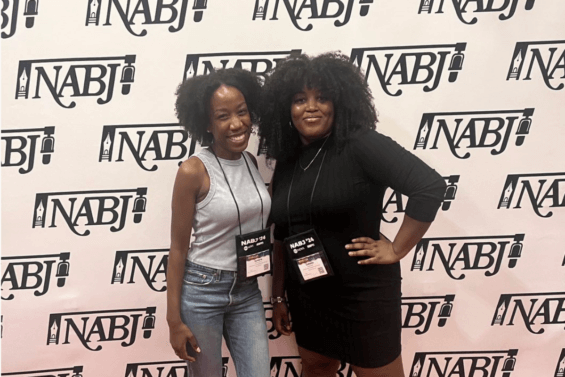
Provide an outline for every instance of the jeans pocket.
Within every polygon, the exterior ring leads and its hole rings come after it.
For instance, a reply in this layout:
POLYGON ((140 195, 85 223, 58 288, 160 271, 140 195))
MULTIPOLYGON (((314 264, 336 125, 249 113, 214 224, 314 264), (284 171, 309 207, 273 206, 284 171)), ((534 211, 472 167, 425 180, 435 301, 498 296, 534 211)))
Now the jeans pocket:
POLYGON ((184 275, 184 283, 191 285, 196 285, 203 286, 212 283, 214 276, 213 272, 209 274, 201 271, 196 270, 192 269, 186 269, 184 275))

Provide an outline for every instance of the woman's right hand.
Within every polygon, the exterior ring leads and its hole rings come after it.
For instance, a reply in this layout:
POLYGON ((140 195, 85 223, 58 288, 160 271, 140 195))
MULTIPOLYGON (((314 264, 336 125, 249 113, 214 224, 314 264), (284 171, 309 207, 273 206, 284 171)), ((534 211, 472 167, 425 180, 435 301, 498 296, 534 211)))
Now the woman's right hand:
POLYGON ((197 353, 201 352, 196 339, 194 335, 188 327, 184 323, 180 322, 179 324, 173 325, 169 325, 170 337, 170 341, 171 345, 174 350, 175 354, 181 359, 193 362, 196 360, 194 357, 188 355, 187 350, 188 343, 197 353))
POLYGON ((275 327, 278 332, 283 335, 288 336, 292 333, 292 326, 289 319, 288 309, 285 302, 281 302, 279 303, 275 303, 273 309, 273 320, 275 327))

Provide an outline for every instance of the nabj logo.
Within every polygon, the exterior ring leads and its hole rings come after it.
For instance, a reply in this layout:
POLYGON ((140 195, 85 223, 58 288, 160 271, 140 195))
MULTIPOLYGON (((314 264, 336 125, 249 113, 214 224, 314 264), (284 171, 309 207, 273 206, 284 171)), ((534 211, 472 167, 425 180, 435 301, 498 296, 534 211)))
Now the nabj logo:
POLYGON ((166 291, 166 275, 169 249, 149 249, 147 250, 138 250, 116 251, 112 275, 111 284, 132 284, 136 283, 136 278, 142 278, 150 289, 157 292, 162 292, 166 291))
POLYGON ((112 22, 121 22, 128 32, 135 36, 142 37, 148 34, 145 24, 152 28, 152 25, 169 25, 168 30, 171 33, 180 31, 184 26, 186 21, 186 17, 189 12, 193 12, 193 20, 195 23, 202 21, 204 12, 207 8, 208 0, 174 0, 166 2, 162 0, 157 1, 139 0, 133 2, 130 0, 86 0, 87 7, 86 18, 86 26, 112 26, 112 22))
POLYGON ((522 254, 524 234, 517 234, 513 235, 503 235, 481 236, 424 238, 417 244, 412 261, 411 271, 433 272, 438 267, 442 268, 451 279, 460 280, 466 278, 466 271, 483 271, 486 277, 494 276, 499 272, 505 255, 508 260, 508 268, 514 268, 522 254))
POLYGON ((57 313, 50 314, 47 341, 47 345, 66 345, 78 341, 87 349, 91 351, 100 351, 103 347, 101 343, 108 342, 119 342, 122 347, 128 347, 134 344, 137 338, 138 330, 142 332, 144 339, 149 339, 155 327, 156 319, 155 315, 156 311, 155 307, 112 310, 101 310, 77 312, 57 313))
MULTIPOLYGON (((187 377, 187 362, 182 360, 177 360, 175 361, 170 361, 135 363, 128 363, 126 367, 124 377, 187 377)), ((222 357, 222 377, 228 377, 228 367, 229 357, 222 357)))
POLYGON ((517 42, 513 54, 506 80, 531 80, 541 76, 546 86, 553 90, 562 90, 565 86, 565 40, 550 41, 517 42))
MULTIPOLYGON (((478 20, 477 16, 484 14, 498 14, 499 20, 507 20, 513 17, 517 9, 519 3, 524 3, 525 10, 530 10, 534 7, 535 0, 508 0, 500 1, 486 0, 464 1, 452 0, 453 8, 459 20, 463 23, 469 25, 476 24, 478 20)), ((445 0, 420 0, 418 14, 444 14, 444 4, 445 0)), ((448 0, 447 3, 451 2, 448 0)))
POLYGON ((227 68, 237 68, 246 69, 263 76, 269 71, 276 66, 277 62, 291 55, 300 55, 301 49, 293 49, 295 50, 279 51, 247 52, 226 52, 195 54, 188 54, 186 57, 183 80, 198 75, 204 75, 208 74, 216 69, 227 68))
POLYGON ((46 95, 51 96, 60 107, 67 108, 74 108, 77 102, 68 100, 68 97, 76 98, 87 97, 98 97, 96 102, 101 105, 110 102, 113 98, 116 81, 122 86, 121 95, 128 95, 135 76, 135 54, 115 57, 101 57, 23 60, 19 62, 17 73, 15 99, 40 99, 46 95), (29 88, 35 88, 34 92, 29 88))
POLYGON ((25 0, 20 2, 20 0, 3 0, 1 11, 2 21, 1 28, 2 26, 1 38, 6 39, 12 37, 16 32, 18 21, 18 16, 25 17, 25 27, 29 29, 34 27, 35 19, 39 13, 39 0, 25 0), (20 4, 23 5, 23 9, 20 9, 20 4))
POLYGON ((305 0, 282 0, 282 5, 280 0, 256 0, 252 20, 271 21, 278 21, 279 9, 281 13, 287 13, 294 27, 302 31, 309 31, 313 29, 313 24, 308 21, 301 21, 305 18, 313 22, 324 19, 329 20, 334 20, 333 24, 337 27, 343 26, 349 23, 353 13, 358 11, 361 17, 367 16, 374 0, 321 0, 317 1, 305 0))
POLYGON ((1 258, 2 262, 2 300, 13 300, 16 294, 21 295, 20 291, 34 290, 33 294, 37 297, 45 295, 49 290, 52 280, 56 280, 59 289, 64 286, 69 275, 70 267, 70 252, 64 252, 57 254, 14 256, 4 256, 1 258), (11 292, 5 295, 5 291, 11 292))
POLYGON ((156 171, 158 167, 157 163, 163 161, 175 161, 180 165, 182 161, 189 157, 188 133, 176 123, 159 124, 119 125, 108 125, 103 127, 99 156, 99 162, 122 162, 133 159, 141 169, 147 171, 156 171))
POLYGON ((137 188, 135 189, 82 191, 41 193, 36 194, 32 228, 45 228, 46 224, 51 228, 56 228, 63 221, 74 234, 81 236, 88 236, 91 231, 85 227, 98 226, 109 226, 111 232, 118 232, 124 228, 130 209, 133 215, 133 223, 140 223, 146 209, 147 195, 147 188, 137 188))
POLYGON ((565 292, 547 292, 543 293, 524 293, 502 294, 496 306, 495 312, 490 326, 514 326, 516 321, 522 322, 530 333, 536 334, 540 334, 544 333, 547 326, 556 325, 562 329, 565 322, 562 315, 565 311, 565 292))
POLYGON ((516 366, 516 361, 517 349, 511 349, 507 350, 483 351, 471 351, 425 352, 416 352, 414 358, 410 372, 409 377, 438 377, 455 376, 510 377, 516 366))
POLYGON ((475 111, 435 113, 424 113, 419 127, 413 150, 420 149, 438 150, 447 146, 454 157, 467 160, 476 149, 488 149, 493 156, 502 154, 507 148, 512 137, 516 146, 521 146, 530 131, 534 109, 528 108, 517 110, 475 111))
POLYGON ((550 208, 561 208, 565 207, 565 172, 560 172, 556 173, 511 174, 507 176, 498 204, 498 209, 522 209, 522 201, 528 202, 537 216, 544 218, 552 217, 554 213, 550 208))
POLYGON ((440 296, 402 297, 402 303, 401 303, 403 315, 402 320, 402 328, 415 330, 415 334, 420 335, 424 334, 429 331, 433 321, 437 320, 436 326, 441 328, 445 326, 452 313, 453 307, 453 302, 455 299, 455 295, 451 294, 450 295, 440 296))
POLYGON ((1 130, 1 138, 3 146, 2 161, 2 167, 19 167, 18 172, 21 174, 26 174, 32 171, 35 165, 37 152, 41 155, 42 164, 47 165, 51 162, 51 157, 54 152, 55 140, 54 136, 55 132, 55 127, 42 127, 44 128, 22 129, 5 129, 1 130))
POLYGON ((407 85, 422 87, 423 92, 430 92, 438 88, 444 72, 449 72, 448 82, 454 83, 462 69, 465 56, 466 43, 457 43, 455 44, 407 46, 353 48, 350 57, 351 61, 365 72, 365 80, 368 81, 376 76, 384 92, 391 96, 400 96, 404 91, 399 87, 407 85), (450 56, 449 65, 446 64, 450 56))

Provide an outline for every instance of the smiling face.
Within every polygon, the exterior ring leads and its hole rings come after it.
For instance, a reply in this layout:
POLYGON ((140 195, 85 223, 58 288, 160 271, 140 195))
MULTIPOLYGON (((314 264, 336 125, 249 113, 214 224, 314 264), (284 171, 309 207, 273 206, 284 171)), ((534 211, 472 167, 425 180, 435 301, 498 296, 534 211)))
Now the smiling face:
POLYGON ((212 148, 218 157, 225 159, 239 159, 242 153, 247 147, 251 131, 252 125, 251 119, 244 96, 237 88, 229 86, 221 85, 214 93, 210 101, 210 124, 207 130, 212 133, 214 140, 212 148))
POLYGON ((309 144, 314 141, 327 136, 331 133, 333 127, 334 115, 334 106, 332 101, 321 93, 318 89, 313 89, 304 88, 302 91, 295 94, 292 99, 291 106, 291 119, 299 134, 301 140, 304 145, 309 144))

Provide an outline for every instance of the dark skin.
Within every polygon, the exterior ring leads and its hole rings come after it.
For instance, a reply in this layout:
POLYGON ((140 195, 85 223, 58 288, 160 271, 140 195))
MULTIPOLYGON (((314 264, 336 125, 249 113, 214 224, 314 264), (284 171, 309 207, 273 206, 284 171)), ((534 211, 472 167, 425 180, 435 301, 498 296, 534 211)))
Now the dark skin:
MULTIPOLYGON (((358 259, 358 263, 362 265, 377 264, 392 264, 398 262, 408 254, 424 236, 431 223, 419 221, 405 215, 401 227, 392 242, 381 234, 379 240, 375 240, 369 237, 360 237, 352 239, 350 243, 344 246, 350 257, 358 259)), ((303 145, 307 145, 328 135, 328 128, 322 121, 328 118, 329 110, 328 101, 315 89, 306 89, 295 95, 294 100, 299 98, 300 102, 294 101, 291 105, 291 114, 295 123, 298 118, 301 123, 295 125, 303 145), (310 117, 321 119, 315 124, 313 119, 310 123, 303 122, 310 117)), ((335 376, 341 361, 298 347, 303 365, 303 377, 314 377, 335 376)), ((272 290, 273 297, 285 297, 284 293, 285 257, 284 246, 281 241, 274 241, 274 264, 272 290)), ((395 360, 387 365, 377 368, 364 368, 352 366, 353 370, 358 377, 404 377, 401 355, 395 360)), ((287 336, 292 333, 286 302, 274 303, 273 314, 273 320, 276 330, 280 333, 287 336)), ((334 127, 332 123, 329 132, 334 127)), ((332 111, 335 105, 331 104, 332 111)), ((333 120, 333 111, 331 115, 333 120)))
MULTIPOLYGON (((179 358, 188 361, 196 361, 193 357, 189 356, 186 349, 188 343, 198 354, 200 350, 197 340, 191 331, 182 321, 180 315, 180 295, 184 272, 184 265, 188 252, 190 241, 195 205, 206 197, 210 187, 210 179, 203 163, 196 157, 183 162, 177 173, 173 193, 173 208, 171 234, 171 244, 167 274, 167 321, 169 325, 171 346, 179 358)), ((257 168, 257 160, 251 155, 253 162, 257 168)))
POLYGON ((203 163, 198 158, 190 158, 181 165, 177 173, 173 192, 172 207, 171 243, 169 255, 167 274, 167 318, 170 334, 170 341, 175 353, 179 358, 192 362, 196 359, 188 355, 186 348, 187 343, 198 353, 200 349, 196 338, 190 330, 182 321, 180 315, 180 298, 186 257, 188 252, 195 208, 196 203, 204 199, 209 189, 210 184, 209 177, 203 163))
MULTIPOLYGON (((171 345, 176 355, 181 359, 192 362, 196 359, 188 355, 186 347, 190 346, 197 353, 201 352, 198 341, 190 329, 182 322, 180 298, 182 289, 185 262, 188 254, 196 205, 200 201, 204 200, 210 189, 210 178, 204 165, 199 158, 190 158, 183 162, 177 173, 173 190, 171 232, 171 244, 169 254, 167 274, 167 320, 169 327, 171 345)), ((215 91, 210 104, 210 124, 208 129, 213 135, 215 141, 211 148, 218 157, 225 159, 239 159, 247 146, 251 129, 251 121, 244 98, 240 91, 235 88, 222 85, 215 91)), ((257 168, 256 158, 251 156, 253 162, 257 168)))

